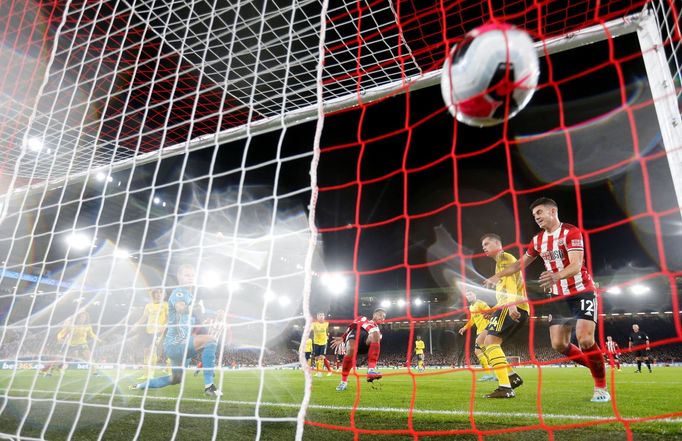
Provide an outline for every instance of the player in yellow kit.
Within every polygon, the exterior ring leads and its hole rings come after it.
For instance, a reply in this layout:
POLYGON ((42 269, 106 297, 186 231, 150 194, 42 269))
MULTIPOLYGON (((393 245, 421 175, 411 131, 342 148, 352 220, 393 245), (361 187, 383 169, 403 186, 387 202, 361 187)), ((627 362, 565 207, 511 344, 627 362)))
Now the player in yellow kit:
POLYGON ((416 336, 415 347, 414 353, 417 359, 417 364, 418 368, 417 368, 419 372, 423 372, 425 370, 424 365, 424 352, 425 346, 424 342, 421 338, 421 336, 416 336))
MULTIPOLYGON (((485 354, 498 379, 499 387, 490 394, 485 395, 486 398, 512 398, 516 395, 513 390, 523 384, 521 377, 512 370, 501 347, 503 340, 513 335, 529 317, 529 308, 524 284, 520 271, 511 275, 500 278, 495 285, 497 301, 487 329, 487 335, 484 342, 485 354)), ((495 275, 517 261, 515 257, 503 250, 500 235, 489 233, 481 238, 483 250, 487 256, 495 260, 496 264, 495 275)))
MULTIPOLYGON (((465 294, 469 305, 470 319, 463 327, 459 329, 459 334, 462 335, 472 326, 476 326, 476 333, 475 348, 474 352, 485 372, 489 372, 489 363, 483 349, 483 345, 487 334, 488 319, 486 317, 491 311, 487 303, 478 299, 473 291, 467 290, 465 294)), ((478 381, 494 381, 495 377, 489 374, 485 374, 478 381)))
POLYGON ((305 350, 304 350, 306 362, 308 367, 311 367, 312 360, 311 358, 313 347, 313 339, 311 338, 307 338, 305 345, 305 350))
POLYGON ((144 347, 144 357, 145 373, 137 379, 144 380, 153 377, 154 368, 156 364, 163 347, 163 341, 167 324, 168 316, 168 304, 164 299, 164 291, 160 288, 156 288, 150 294, 151 298, 151 302, 146 304, 143 314, 135 324, 136 327, 144 325, 144 330, 141 334, 144 347))
MULTIPOLYGON (((89 316, 87 312, 83 310, 77 313, 73 319, 68 321, 60 331, 57 336, 58 341, 66 346, 66 356, 82 359, 91 363, 91 352, 88 344, 89 340, 98 341, 103 341, 97 337, 89 323, 89 316)), ((98 372, 91 367, 91 372, 98 376, 98 372)))
POLYGON ((332 370, 328 360, 327 360, 325 355, 329 336, 328 331, 329 322, 325 321, 325 313, 319 312, 317 315, 317 320, 312 323, 313 341, 312 355, 314 358, 318 377, 322 377, 322 371, 323 365, 327 370, 327 376, 332 375, 332 370))

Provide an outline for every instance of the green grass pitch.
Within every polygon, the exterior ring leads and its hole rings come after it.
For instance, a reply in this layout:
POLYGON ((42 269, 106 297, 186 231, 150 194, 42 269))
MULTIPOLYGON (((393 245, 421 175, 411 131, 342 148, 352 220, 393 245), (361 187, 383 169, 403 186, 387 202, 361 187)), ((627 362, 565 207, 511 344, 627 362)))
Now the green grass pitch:
MULTIPOLYGON (((472 371, 433 370, 412 376, 405 370, 385 370, 380 389, 372 387, 361 378, 351 377, 348 391, 341 393, 334 391, 340 376, 314 378, 303 438, 313 440, 429 440, 444 439, 529 440, 542 439, 569 440, 597 440, 626 439, 628 426, 635 440, 682 439, 682 368, 666 367, 655 368, 654 373, 635 374, 633 368, 627 367, 621 372, 607 372, 611 387, 615 384, 615 403, 599 404, 589 402, 592 392, 591 378, 586 368, 518 368, 525 382, 513 400, 486 400, 481 396, 495 388, 495 383, 472 381, 472 371), (327 425, 342 426, 348 430, 331 430, 327 425)), ((13 435, 30 438, 61 439, 90 440, 100 437, 106 440, 164 440, 176 435, 176 439, 198 440, 215 439, 236 440, 247 439, 280 440, 293 439, 296 432, 296 419, 303 394, 303 373, 299 369, 224 371, 222 382, 223 396, 218 400, 203 397, 202 377, 188 373, 182 393, 179 386, 147 391, 129 391, 127 387, 140 371, 121 372, 118 383, 114 383, 115 371, 89 378, 84 371, 65 371, 58 390, 59 375, 46 378, 36 376, 35 371, 19 371, 11 382, 11 371, 0 371, 0 432, 13 435)))

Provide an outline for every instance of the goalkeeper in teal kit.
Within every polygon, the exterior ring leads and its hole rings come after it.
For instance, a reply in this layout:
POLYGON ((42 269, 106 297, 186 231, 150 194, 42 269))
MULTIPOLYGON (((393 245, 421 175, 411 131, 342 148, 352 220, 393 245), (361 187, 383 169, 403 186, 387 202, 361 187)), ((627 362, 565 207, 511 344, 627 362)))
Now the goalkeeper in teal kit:
POLYGON ((130 389, 161 388, 169 385, 178 384, 182 381, 185 361, 194 357, 203 349, 202 356, 202 362, 204 371, 204 393, 209 396, 217 397, 221 394, 213 383, 215 362, 217 345, 215 337, 210 335, 192 335, 192 318, 191 309, 194 300, 195 268, 190 265, 183 265, 179 268, 177 276, 180 286, 173 290, 168 300, 169 309, 168 314, 168 322, 164 345, 165 355, 172 361, 172 375, 150 379, 144 382, 132 385, 130 389))

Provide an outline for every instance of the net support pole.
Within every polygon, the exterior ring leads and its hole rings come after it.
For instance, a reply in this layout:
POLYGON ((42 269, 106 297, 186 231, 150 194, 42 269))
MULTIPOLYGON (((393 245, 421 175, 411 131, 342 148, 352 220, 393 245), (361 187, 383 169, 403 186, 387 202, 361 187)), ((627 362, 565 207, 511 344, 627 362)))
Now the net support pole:
POLYGON ((682 121, 677 101, 677 97, 672 75, 667 61, 659 27, 652 11, 647 10, 638 25, 637 32, 645 67, 664 146, 679 207, 682 207, 682 121))

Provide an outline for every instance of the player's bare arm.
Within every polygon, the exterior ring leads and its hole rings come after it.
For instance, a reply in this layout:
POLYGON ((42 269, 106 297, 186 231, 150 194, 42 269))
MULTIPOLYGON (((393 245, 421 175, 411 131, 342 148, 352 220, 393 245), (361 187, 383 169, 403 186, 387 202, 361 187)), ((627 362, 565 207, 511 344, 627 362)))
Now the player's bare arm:
POLYGON ((506 267, 506 268, 487 279, 483 283, 486 288, 494 288, 502 277, 505 277, 516 273, 524 269, 537 258, 524 254, 520 259, 506 267))
POLYGON ((568 251, 569 265, 557 272, 545 271, 541 274, 539 279, 541 287, 546 290, 551 288, 557 281, 574 276, 580 272, 583 264, 584 251, 580 250, 572 250, 568 251))

